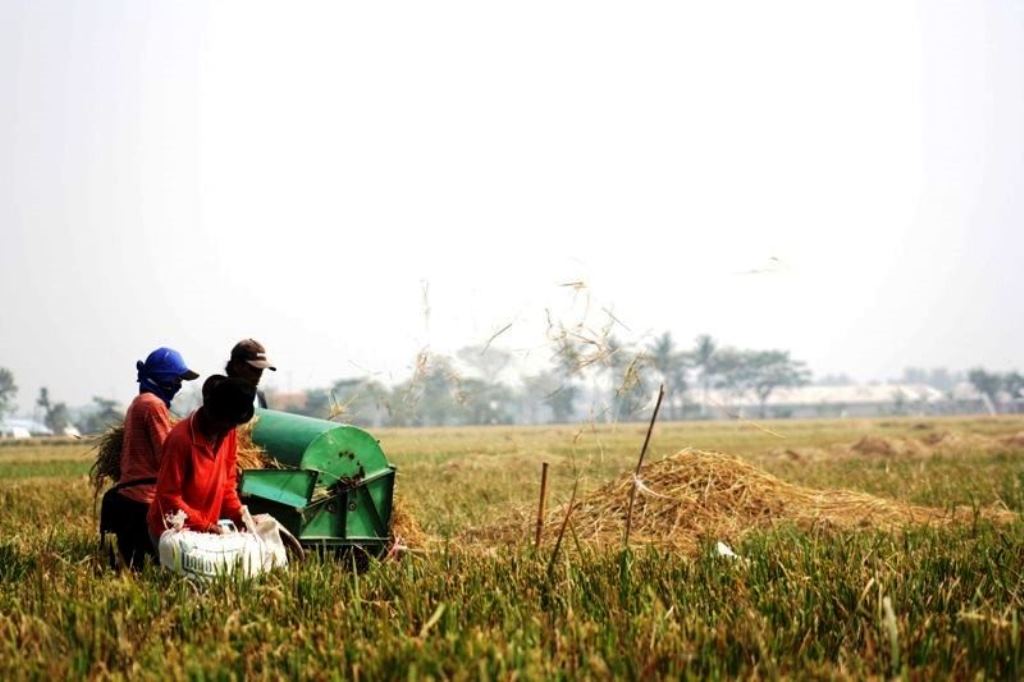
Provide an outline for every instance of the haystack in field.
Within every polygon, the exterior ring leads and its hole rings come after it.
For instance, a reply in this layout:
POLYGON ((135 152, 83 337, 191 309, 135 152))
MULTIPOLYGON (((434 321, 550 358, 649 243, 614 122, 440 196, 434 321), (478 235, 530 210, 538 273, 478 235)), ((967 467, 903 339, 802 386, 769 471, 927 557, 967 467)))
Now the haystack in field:
POLYGON ((1024 448, 1024 431, 1023 431, 1007 437, 1002 440, 1002 444, 1015 448, 1024 448))
POLYGON ((846 449, 849 455, 889 458, 906 458, 940 456, 963 456, 969 454, 987 454, 1010 447, 1024 447, 1024 439, 1018 439, 1013 436, 999 439, 981 434, 952 431, 933 431, 919 438, 901 437, 885 437, 866 435, 846 449))
MULTIPOLYGON (((826 527, 845 529, 874 528, 890 529, 911 524, 949 525, 974 519, 974 509, 945 510, 905 504, 863 493, 841 490, 818 490, 790 484, 730 455, 700 451, 684 451, 645 467, 638 481, 629 473, 605 485, 575 504, 570 522, 579 540, 597 545, 613 546, 622 543, 630 494, 636 480, 637 492, 632 518, 631 541, 695 552, 702 539, 736 541, 750 531, 790 523, 803 528, 826 527)), ((516 523, 475 531, 470 536, 485 540, 512 541, 530 536, 526 523, 516 523)), ((567 511, 564 507, 552 510, 545 520, 544 541, 552 542, 567 511)), ((1010 522, 1017 516, 1010 511, 993 509, 981 512, 982 516, 997 522, 1010 522)))
POLYGON ((877 436, 865 435, 850 447, 850 453, 858 455, 888 457, 908 457, 920 456, 929 454, 928 448, 919 441, 911 438, 888 438, 877 436))

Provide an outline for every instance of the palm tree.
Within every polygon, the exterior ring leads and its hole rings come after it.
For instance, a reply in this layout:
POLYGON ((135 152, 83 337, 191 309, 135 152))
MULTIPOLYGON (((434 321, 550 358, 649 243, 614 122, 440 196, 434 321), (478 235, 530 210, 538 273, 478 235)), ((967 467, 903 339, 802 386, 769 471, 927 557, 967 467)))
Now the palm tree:
POLYGON ((704 334, 697 337, 692 355, 693 366, 699 370, 701 384, 703 392, 701 411, 702 415, 706 415, 710 384, 715 373, 714 358, 717 348, 716 342, 708 335, 704 334))
POLYGON ((666 392, 669 397, 668 403, 670 419, 674 420, 678 418, 676 408, 675 396, 684 397, 686 390, 685 374, 687 366, 687 357, 685 353, 678 351, 670 333, 666 331, 648 346, 648 351, 651 365, 661 376, 666 388, 666 392))
POLYGON ((8 369, 0 367, 0 419, 7 412, 14 407, 14 399, 18 391, 18 388, 15 382, 13 373, 8 369))
POLYGON ((980 368, 974 368, 968 374, 968 379, 978 393, 982 396, 987 408, 991 414, 995 414, 998 410, 997 405, 999 391, 1002 389, 1002 378, 996 373, 989 373, 980 368))

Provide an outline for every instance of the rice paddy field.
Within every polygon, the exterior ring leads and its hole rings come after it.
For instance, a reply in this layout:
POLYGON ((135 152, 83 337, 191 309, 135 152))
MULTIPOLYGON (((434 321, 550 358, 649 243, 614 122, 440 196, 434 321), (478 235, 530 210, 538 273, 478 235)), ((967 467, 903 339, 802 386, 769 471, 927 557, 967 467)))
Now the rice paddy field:
POLYGON ((1024 508, 1024 417, 849 421, 664 423, 657 425, 640 477, 632 476, 647 425, 388 430, 374 432, 398 469, 406 553, 400 560, 375 563, 358 574, 344 564, 313 558, 253 581, 226 579, 201 588, 151 567, 139 575, 111 573, 100 560, 88 470, 94 456, 81 441, 0 444, 0 678, 349 679, 950 678, 1020 679, 1023 675, 1024 528, 1017 516, 1024 508), (540 548, 532 544, 542 461, 550 464, 548 509, 540 548), (629 496, 636 491, 629 550, 621 542, 629 496), (722 556, 721 541, 738 556, 722 556))

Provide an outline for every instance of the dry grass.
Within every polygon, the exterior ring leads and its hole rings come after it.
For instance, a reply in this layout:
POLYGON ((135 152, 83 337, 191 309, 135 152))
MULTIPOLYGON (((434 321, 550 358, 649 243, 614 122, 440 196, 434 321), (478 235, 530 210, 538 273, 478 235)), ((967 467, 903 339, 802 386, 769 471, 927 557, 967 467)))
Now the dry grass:
MULTIPOLYGON (((675 549, 693 554, 704 540, 722 540, 737 542, 750 531, 767 529, 782 524, 793 524, 801 528, 870 529, 890 530, 912 524, 944 526, 970 522, 979 516, 997 523, 1011 523, 1018 515, 1003 508, 974 509, 967 507, 944 509, 913 505, 848 490, 821 490, 790 484, 748 463, 725 454, 695 450, 685 450, 645 468, 639 480, 626 474, 599 488, 574 505, 571 526, 577 539, 598 546, 614 546, 622 543, 630 492, 635 483, 639 490, 633 514, 631 537, 638 543, 675 549)), ((524 512, 521 519, 469 531, 468 540, 487 543, 514 542, 527 538, 531 521, 524 512)), ((546 514, 544 541, 551 542, 568 510, 563 506, 546 514)))
POLYGON ((240 472, 245 469, 278 469, 284 467, 272 457, 261 447, 252 441, 252 432, 259 417, 237 428, 237 468, 240 472))
POLYGON ((93 441, 96 454, 95 460, 89 470, 89 476, 95 495, 99 494, 105 486, 114 484, 120 479, 120 461, 123 444, 124 430, 123 424, 117 424, 109 427, 93 441))
MULTIPOLYGON (((345 563, 310 559, 252 581, 215 583, 198 596, 190 584, 158 570, 123 576, 101 570, 87 472, 96 452, 60 444, 17 443, 0 449, 0 679, 222 678, 381 679, 400 677, 519 679, 1022 679, 1020 562, 1024 552, 1024 526, 966 522, 908 526, 898 532, 803 532, 788 521, 826 489, 845 488, 938 509, 999 503, 1024 511, 1024 448, 967 449, 927 458, 863 456, 848 451, 862 435, 922 439, 944 430, 1002 440, 1024 431, 1024 417, 931 419, 932 429, 918 429, 920 418, 865 421, 772 422, 785 441, 741 422, 659 423, 650 445, 651 463, 641 474, 648 488, 671 499, 640 494, 635 527, 649 535, 671 528, 677 503, 694 519, 682 519, 709 537, 722 525, 743 536, 734 546, 743 563, 670 551, 597 551, 566 533, 559 561, 551 562, 551 534, 541 552, 528 551, 542 462, 550 463, 549 498, 564 503, 577 479, 581 481, 576 531, 582 537, 592 512, 612 515, 602 536, 613 550, 621 546, 622 511, 632 478, 612 480, 633 468, 646 425, 374 430, 401 473, 396 527, 405 506, 432 536, 453 540, 437 551, 415 552, 401 561, 374 562, 356 576, 345 563), (656 462, 686 447, 741 453, 757 470, 656 462), (515 518, 515 509, 530 510, 516 530, 468 547, 459 541, 459 530, 515 518), (745 517, 767 498, 775 505, 749 534, 733 519, 704 530, 708 515, 745 517), (767 472, 811 496, 810 502, 761 480, 767 472), (608 481, 603 498, 587 495, 608 481)), ((555 511, 548 522, 552 535, 561 519, 555 511)))
POLYGON ((1002 439, 1003 444, 1015 448, 1024 448, 1024 430, 1011 436, 1006 437, 1002 439))
POLYGON ((431 539, 423 529, 402 498, 396 494, 394 498, 391 519, 391 534, 396 545, 400 545, 406 548, 424 548, 431 539))
POLYGON ((959 430, 933 430, 922 423, 911 427, 913 431, 900 435, 865 434, 852 443, 833 444, 828 447, 777 447, 769 451, 775 456, 801 462, 811 462, 834 461, 851 458, 858 459, 925 459, 935 457, 968 457, 1024 449, 1024 433, 1000 436, 966 432, 959 430), (918 431, 927 431, 922 435, 917 435, 918 431))
POLYGON ((971 451, 976 452, 987 452, 1024 445, 1024 438, 1019 442, 1014 441, 1014 436, 1006 438, 999 438, 956 431, 934 431, 920 437, 888 437, 873 435, 865 435, 849 447, 850 454, 869 456, 894 457, 929 457, 937 455, 947 455, 971 451))
POLYGON ((916 439, 910 438, 889 438, 868 435, 861 438, 850 447, 850 452, 857 455, 891 457, 896 456, 920 456, 926 453, 927 449, 916 439))

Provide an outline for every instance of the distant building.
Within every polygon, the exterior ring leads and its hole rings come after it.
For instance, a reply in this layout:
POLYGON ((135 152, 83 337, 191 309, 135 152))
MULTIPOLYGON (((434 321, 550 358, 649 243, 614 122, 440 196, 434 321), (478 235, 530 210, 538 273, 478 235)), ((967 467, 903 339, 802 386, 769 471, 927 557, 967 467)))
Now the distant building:
POLYGON ((53 436, 53 431, 43 423, 31 419, 10 417, 3 420, 1 428, 5 428, 14 432, 16 429, 19 433, 26 432, 31 436, 53 436))
POLYGON ((25 427, 12 425, 5 421, 0 421, 0 438, 8 438, 17 439, 30 438, 32 434, 25 427))
POLYGON ((41 422, 26 418, 8 418, 0 422, 0 437, 11 438, 19 438, 57 436, 80 437, 80 432, 74 425, 68 425, 62 433, 58 434, 41 422))

